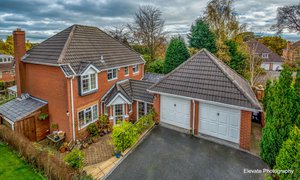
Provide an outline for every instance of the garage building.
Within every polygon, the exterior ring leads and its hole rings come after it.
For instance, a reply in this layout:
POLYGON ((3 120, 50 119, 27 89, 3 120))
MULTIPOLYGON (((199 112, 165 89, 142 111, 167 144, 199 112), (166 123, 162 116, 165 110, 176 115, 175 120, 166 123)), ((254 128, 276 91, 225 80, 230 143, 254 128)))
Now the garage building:
POLYGON ((157 119, 162 123, 192 132, 196 135, 205 135, 231 142, 237 144, 244 149, 250 149, 251 122, 252 112, 256 112, 261 111, 261 107, 257 99, 248 82, 220 60, 208 51, 203 49, 167 75, 157 83, 147 90, 154 94, 154 107, 157 114, 157 119))

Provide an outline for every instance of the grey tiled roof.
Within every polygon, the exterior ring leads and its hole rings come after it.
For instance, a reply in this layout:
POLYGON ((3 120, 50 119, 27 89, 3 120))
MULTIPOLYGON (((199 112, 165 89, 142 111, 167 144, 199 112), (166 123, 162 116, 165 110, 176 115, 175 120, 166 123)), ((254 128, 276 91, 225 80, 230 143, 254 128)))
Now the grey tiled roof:
POLYGON ((159 82, 164 76, 164 74, 160 74, 150 73, 145 73, 143 79, 143 80, 148 81, 155 83, 159 82))
POLYGON ((255 96, 248 82, 209 52, 203 48, 202 50, 193 56, 173 71, 164 77, 161 81, 149 88, 149 91, 167 93, 187 97, 222 103, 243 107, 257 109, 261 109, 260 105, 255 96))
POLYGON ((147 89, 154 84, 154 83, 146 81, 140 80, 127 79, 127 80, 116 83, 114 87, 107 93, 105 97, 102 98, 107 105, 118 93, 120 93, 128 99, 129 101, 138 100, 146 102, 153 103, 153 96, 151 93, 147 92, 147 89))
POLYGON ((283 62, 283 60, 279 55, 268 48, 268 47, 261 43, 255 40, 252 40, 247 42, 249 48, 260 56, 263 54, 261 53, 267 53, 269 54, 269 58, 263 58, 263 62, 283 62))
POLYGON ((46 105, 48 103, 29 96, 25 99, 16 98, 0 106, 0 114, 5 117, 14 122, 15 122, 29 115, 40 108, 46 105))
POLYGON ((100 70, 129 65, 145 63, 139 54, 120 42, 96 27, 77 25, 73 25, 48 39, 28 51, 26 58, 22 61, 26 62, 54 64, 70 64, 73 70, 78 74, 82 68, 87 62, 92 64, 100 70), (101 63, 101 56, 103 57, 103 61, 101 63))
POLYGON ((66 76, 70 76, 74 75, 74 73, 69 65, 64 64, 60 66, 63 71, 64 72, 66 76))

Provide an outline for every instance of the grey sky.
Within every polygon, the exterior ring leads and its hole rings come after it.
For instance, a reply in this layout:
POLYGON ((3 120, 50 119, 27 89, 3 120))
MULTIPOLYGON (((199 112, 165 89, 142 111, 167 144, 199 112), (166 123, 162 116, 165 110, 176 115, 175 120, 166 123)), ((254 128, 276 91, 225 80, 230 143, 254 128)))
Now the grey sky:
MULTIPOLYGON (((202 14, 209 0, 120 0, 50 0, 46 1, 38 0, 0 0, 0 38, 4 38, 18 27, 26 30, 27 37, 30 41, 39 42, 73 24, 80 24, 96 26, 105 29, 114 26, 124 24, 131 22, 134 13, 140 5, 144 5, 148 4, 156 6, 162 11, 166 26, 165 29, 173 34, 186 34, 194 20, 202 14)), ((291 5, 298 4, 300 0, 290 0, 286 1, 280 0, 236 0, 235 5, 235 9, 238 14, 241 23, 247 23, 248 29, 257 33, 263 33, 267 34, 274 33, 270 30, 270 26, 275 23, 276 13, 277 8, 286 5, 291 5)), ((285 32, 284 37, 293 40, 300 40, 300 36, 296 34, 285 32)))

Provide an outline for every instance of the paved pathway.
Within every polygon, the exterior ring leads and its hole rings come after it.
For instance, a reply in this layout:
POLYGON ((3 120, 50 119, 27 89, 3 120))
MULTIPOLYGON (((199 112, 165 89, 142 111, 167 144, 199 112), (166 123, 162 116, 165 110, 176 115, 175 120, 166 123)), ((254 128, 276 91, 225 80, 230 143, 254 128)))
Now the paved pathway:
POLYGON ((98 142, 92 144, 87 148, 83 150, 85 154, 85 165, 90 165, 98 163, 100 163, 107 160, 113 156, 114 148, 111 142, 111 138, 110 134, 109 134, 102 137, 100 137, 98 142))

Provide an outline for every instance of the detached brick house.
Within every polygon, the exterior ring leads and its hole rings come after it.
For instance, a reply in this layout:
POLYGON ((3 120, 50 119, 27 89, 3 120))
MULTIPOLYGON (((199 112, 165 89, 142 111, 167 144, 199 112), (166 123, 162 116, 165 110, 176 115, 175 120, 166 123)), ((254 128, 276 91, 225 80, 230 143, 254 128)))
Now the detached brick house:
POLYGON ((300 41, 298 41, 293 43, 289 42, 287 43, 287 47, 283 50, 283 54, 282 57, 287 61, 295 62, 300 60, 300 41))
POLYGON ((187 132, 197 135, 214 137, 231 142, 244 149, 250 149, 251 124, 252 116, 252 112, 256 112, 261 111, 261 107, 248 82, 220 60, 203 48, 202 50, 193 56, 163 78, 157 83, 148 89, 149 92, 154 93, 154 108, 157 115, 157 119, 163 124, 177 128, 183 129, 187 132))
POLYGON ((0 81, 5 82, 13 82, 15 79, 14 60, 13 56, 9 55, 1 54, 0 52, 0 81))
POLYGON ((53 36, 26 52, 25 49, 25 32, 19 29, 13 32, 15 49, 17 92, 18 98, 0 106, 0 113, 2 118, 2 122, 13 129, 22 133, 32 140, 39 140, 45 137, 46 134, 50 133, 50 124, 57 124, 59 130, 65 131, 67 140, 76 140, 86 136, 86 127, 90 124, 96 121, 101 114, 107 114, 111 124, 116 124, 120 120, 128 119, 134 121, 142 115, 146 114, 152 106, 153 96, 145 90, 154 83, 142 81, 144 73, 144 61, 140 55, 128 47, 122 44, 98 28, 79 25, 74 25, 53 36), (43 121, 38 119, 40 113, 48 113, 50 117, 43 121))
POLYGON ((282 65, 283 65, 284 60, 279 55, 268 48, 268 47, 261 43, 255 40, 252 40, 247 42, 248 46, 249 47, 251 51, 261 58, 262 58, 263 62, 262 60, 261 66, 262 68, 268 71, 278 71, 283 69, 282 65))

